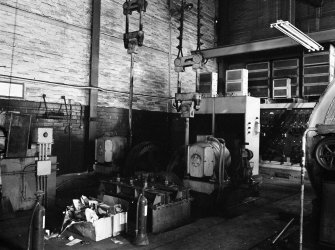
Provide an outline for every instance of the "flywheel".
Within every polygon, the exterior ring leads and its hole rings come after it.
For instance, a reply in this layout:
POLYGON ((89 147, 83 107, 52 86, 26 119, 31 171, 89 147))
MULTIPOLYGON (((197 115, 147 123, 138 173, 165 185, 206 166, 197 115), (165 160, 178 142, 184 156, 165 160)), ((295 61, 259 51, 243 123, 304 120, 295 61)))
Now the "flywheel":
POLYGON ((335 136, 330 136, 332 137, 327 137, 323 139, 316 145, 315 152, 315 156, 318 163, 325 169, 335 171, 335 136))

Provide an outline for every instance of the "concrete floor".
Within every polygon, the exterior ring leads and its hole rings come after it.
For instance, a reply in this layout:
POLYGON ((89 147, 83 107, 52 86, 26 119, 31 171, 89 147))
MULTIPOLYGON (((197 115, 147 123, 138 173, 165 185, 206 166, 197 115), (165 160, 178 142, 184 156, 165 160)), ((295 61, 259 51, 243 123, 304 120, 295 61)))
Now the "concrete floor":
MULTIPOLYGON (((204 217, 195 219, 192 223, 161 234, 149 234, 150 245, 140 249, 223 249, 227 250, 250 249, 256 250, 275 249, 298 249, 299 229, 298 224, 299 218, 300 188, 299 183, 280 178, 264 178, 260 196, 238 207, 234 208, 235 213, 233 217, 228 218, 218 217, 204 217), (270 243, 293 216, 296 220, 275 246, 270 243)), ((90 241, 70 232, 65 232, 64 237, 52 239, 45 241, 45 249, 112 249, 116 248, 121 249, 133 249, 138 248, 131 243, 131 238, 121 236, 115 237, 123 243, 118 245, 110 238, 97 242, 90 241), (70 241, 66 238, 71 235, 89 242, 88 246, 79 244, 70 247, 65 245, 70 241)), ((0 222, 0 249, 25 249, 29 219, 29 211, 17 215, 16 218, 11 219, 0 222)), ((306 184, 305 195, 305 228, 304 249, 322 249, 315 243, 316 239, 310 217, 312 209, 313 192, 309 184, 306 184)), ((61 215, 50 215, 55 212, 49 212, 49 219, 47 213, 47 226, 51 216, 55 219, 61 217, 61 215)))

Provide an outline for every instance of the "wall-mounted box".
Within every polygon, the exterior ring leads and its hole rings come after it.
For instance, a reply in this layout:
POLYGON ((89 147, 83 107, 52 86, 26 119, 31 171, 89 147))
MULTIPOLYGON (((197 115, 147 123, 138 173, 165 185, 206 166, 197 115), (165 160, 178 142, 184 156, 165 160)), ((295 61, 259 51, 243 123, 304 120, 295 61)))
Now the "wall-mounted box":
POLYGON ((248 95, 248 70, 246 69, 236 69, 232 70, 227 70, 226 73, 226 86, 225 91, 227 96, 244 96, 248 95))
POLYGON ((32 135, 32 142, 39 144, 52 144, 53 142, 53 128, 50 128, 42 127, 40 128, 35 128, 32 135))

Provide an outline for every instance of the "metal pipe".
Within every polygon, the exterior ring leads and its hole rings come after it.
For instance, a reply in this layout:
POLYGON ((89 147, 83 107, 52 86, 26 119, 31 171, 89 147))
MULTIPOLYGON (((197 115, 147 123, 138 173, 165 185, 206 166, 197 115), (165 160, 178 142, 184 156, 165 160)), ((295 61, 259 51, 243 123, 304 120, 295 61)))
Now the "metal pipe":
POLYGON ((282 230, 275 238, 272 242, 272 244, 275 244, 276 242, 282 235, 292 223, 294 220, 294 218, 292 218, 282 230))
MULTIPOLYGON (((126 32, 124 33, 128 34, 129 32, 129 13, 127 8, 126 19, 126 32)), ((128 0, 127 3, 129 2, 128 0)))
POLYGON ((132 113, 133 95, 133 89, 134 71, 134 53, 131 53, 131 60, 130 73, 130 77, 129 94, 129 148, 133 147, 132 146, 133 135, 132 120, 132 113))
POLYGON ((200 69, 196 69, 196 92, 199 92, 200 78, 200 69))
POLYGON ((302 147, 303 155, 301 163, 301 186, 300 205, 300 221, 299 240, 299 250, 302 250, 303 248, 303 226, 304 206, 304 181, 305 173, 304 169, 306 168, 306 144, 308 133, 314 131, 314 132, 318 130, 314 127, 311 128, 308 128, 304 133, 302 140, 302 147))
POLYGON ((45 184, 44 197, 44 206, 47 207, 47 205, 48 199, 47 201, 48 196, 47 198, 48 192, 48 187, 47 183, 48 177, 47 175, 44 176, 45 180, 45 184))
POLYGON ((40 176, 41 182, 41 190, 44 191, 44 177, 42 176, 40 176))
POLYGON ((189 118, 185 118, 185 145, 188 146, 189 144, 189 118))
POLYGON ((189 152, 189 118, 185 118, 185 144, 186 148, 185 149, 185 153, 187 161, 186 162, 188 171, 189 173, 189 158, 188 160, 189 152))
POLYGON ((135 225, 136 223, 135 228, 135 237, 137 237, 138 233, 138 221, 139 209, 139 205, 140 199, 142 195, 142 194, 141 192, 138 198, 136 210, 136 221, 135 225))
POLYGON ((139 31, 142 31, 143 30, 142 17, 143 13, 143 9, 142 7, 139 13, 139 31))
MULTIPOLYGON (((72 107, 71 100, 68 100, 68 101, 70 108, 69 114, 68 127, 69 132, 68 135, 69 150, 68 154, 69 160, 68 158, 69 166, 70 168, 72 164, 72 107)), ((44 152, 46 156, 46 154, 48 153, 44 152)))
POLYGON ((36 177, 38 178, 38 186, 37 191, 41 190, 41 180, 40 176, 36 177))
POLYGON ((213 103, 212 109, 213 107, 212 114, 212 135, 214 138, 215 134, 215 97, 212 98, 213 102, 212 105, 213 103))
POLYGON ((181 80, 180 74, 178 71, 177 78, 177 93, 181 93, 181 81, 180 78, 181 80))
POLYGON ((225 168, 225 147, 226 149, 225 145, 225 141, 223 140, 222 142, 219 138, 220 143, 221 141, 222 147, 221 145, 222 149, 222 153, 221 166, 220 164, 221 170, 221 177, 220 175, 221 181, 222 186, 224 182, 225 168))
POLYGON ((189 161, 189 149, 190 149, 189 145, 186 145, 187 149, 186 147, 186 158, 187 170, 187 174, 191 173, 190 172, 189 161))
POLYGON ((39 144, 39 152, 38 159, 41 160, 41 153, 42 149, 41 148, 41 144, 39 144))
POLYGON ((32 171, 17 171, 7 172, 3 172, 0 174, 9 176, 12 175, 16 175, 20 174, 22 175, 31 173, 35 173, 38 171, 34 170, 30 170, 32 171))

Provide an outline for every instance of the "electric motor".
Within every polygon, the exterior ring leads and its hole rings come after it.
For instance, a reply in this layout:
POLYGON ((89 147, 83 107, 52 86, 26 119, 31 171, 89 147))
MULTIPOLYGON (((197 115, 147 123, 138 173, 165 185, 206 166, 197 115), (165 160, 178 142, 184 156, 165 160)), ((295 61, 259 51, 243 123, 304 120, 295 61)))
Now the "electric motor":
POLYGON ((188 172, 191 177, 203 178, 204 177, 217 177, 219 173, 220 151, 222 145, 224 149, 223 155, 224 163, 225 168, 229 167, 231 160, 231 158, 229 150, 221 144, 215 141, 206 141, 204 142, 198 142, 194 144, 189 146, 188 155, 188 172))

